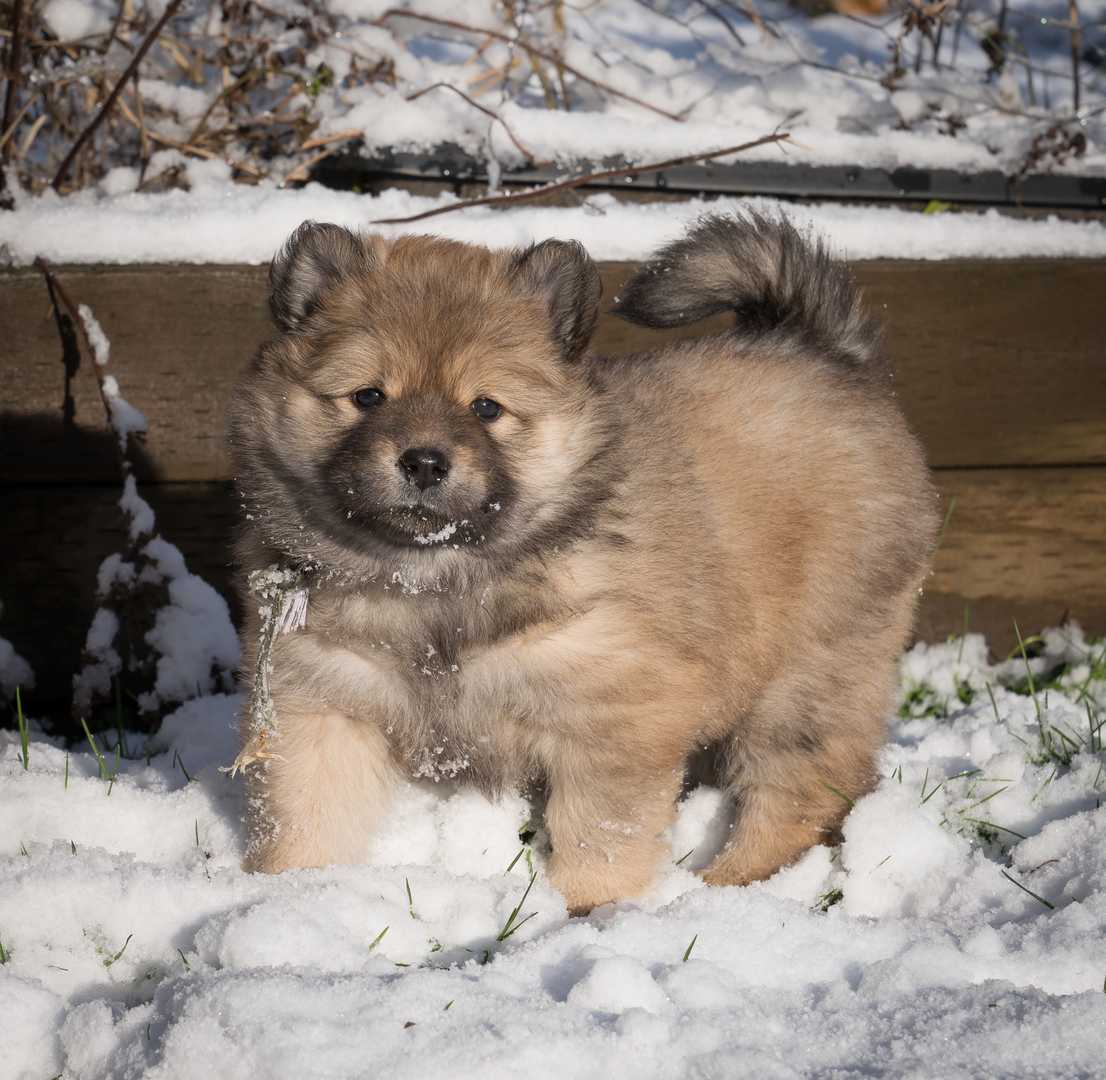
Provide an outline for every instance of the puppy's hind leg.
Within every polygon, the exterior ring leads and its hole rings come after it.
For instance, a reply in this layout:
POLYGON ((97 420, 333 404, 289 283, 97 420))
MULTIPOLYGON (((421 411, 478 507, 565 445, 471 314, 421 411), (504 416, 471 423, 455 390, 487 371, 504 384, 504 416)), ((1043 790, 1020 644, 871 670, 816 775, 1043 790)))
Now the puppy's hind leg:
POLYGON ((840 676, 837 663, 830 672, 793 674, 772 684, 725 746, 723 779, 737 809, 731 840, 701 876, 710 884, 742 884, 767 878, 815 845, 834 842, 851 804, 872 789, 877 779, 876 760, 884 735, 884 719, 889 701, 887 671, 882 664, 866 686, 840 676))
POLYGON ((249 872, 277 873, 292 867, 316 867, 338 862, 351 863, 363 858, 371 833, 385 812, 398 772, 384 735, 375 725, 334 712, 276 702, 280 734, 265 747, 272 755, 247 766, 250 819, 245 868, 249 872))

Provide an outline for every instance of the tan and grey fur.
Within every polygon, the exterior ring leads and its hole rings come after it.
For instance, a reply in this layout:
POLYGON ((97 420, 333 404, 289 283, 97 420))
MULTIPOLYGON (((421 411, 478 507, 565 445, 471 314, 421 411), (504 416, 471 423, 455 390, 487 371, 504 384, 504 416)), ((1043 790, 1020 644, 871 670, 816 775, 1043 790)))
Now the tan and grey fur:
MULTIPOLYGON (((737 813, 729 843, 702 875, 711 884, 739 884, 766 877, 836 831, 848 805, 871 788, 896 668, 935 535, 935 497, 920 449, 902 419, 878 350, 876 325, 865 315, 847 272, 785 223, 753 217, 706 219, 634 278, 615 306, 624 317, 653 327, 683 324, 726 309, 738 313, 732 332, 631 357, 601 358, 588 351, 602 292, 596 267, 578 244, 553 241, 502 253, 425 236, 389 240, 308 222, 290 240, 271 268, 272 310, 281 334, 264 345, 230 410, 230 443, 247 512, 237 543, 242 575, 282 560, 303 571, 310 591, 306 627, 277 638, 271 682, 279 735, 247 773, 252 812, 246 867, 264 872, 361 859, 397 785, 414 774, 465 777, 489 794, 520 783, 544 785, 553 851, 548 875, 574 912, 650 889, 690 758, 708 747, 737 813), (403 464, 412 448, 438 463, 432 479, 403 464), (502 412, 482 419, 471 405, 491 400, 502 412)), ((251 670, 261 628, 254 601, 243 636, 251 670)))

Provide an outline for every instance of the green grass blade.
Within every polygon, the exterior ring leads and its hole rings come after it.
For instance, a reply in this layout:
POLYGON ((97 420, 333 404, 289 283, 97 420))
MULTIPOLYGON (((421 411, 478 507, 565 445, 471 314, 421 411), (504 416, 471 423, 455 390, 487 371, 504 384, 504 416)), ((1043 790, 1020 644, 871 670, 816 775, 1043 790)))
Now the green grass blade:
POLYGON ((1043 904, 1051 910, 1055 910, 1055 906, 1040 896, 1017 881, 1003 870, 999 872, 1018 887, 1043 904))
POLYGON ((953 496, 947 510, 940 530, 938 538, 931 555, 939 549, 949 525, 957 500, 956 496, 953 496))
POLYGON ((108 774, 107 768, 101 753, 96 745, 92 735, 89 730, 85 719, 81 716, 80 721, 89 743, 98 762, 101 778, 106 778, 108 774))
POLYGON ((515 922, 521 910, 536 879, 536 873, 531 873, 530 881, 521 899, 510 915, 496 939, 497 942, 503 942, 515 932, 525 922, 534 916, 536 912, 526 918, 516 925, 515 922))
POLYGON ((854 803, 848 797, 838 790, 820 779, 817 781, 823 786, 843 800, 849 806, 850 810, 854 807, 854 803))
POLYGON ((28 741, 28 729, 23 716, 21 705, 20 687, 16 686, 15 694, 17 709, 17 719, 22 751, 24 772, 28 770, 29 764, 28 741))
MULTIPOLYGON (((1034 702, 1038 722, 1040 722, 1041 716, 1041 712, 1035 689, 1034 683, 1024 642, 1022 640, 1016 619, 1014 619, 1014 625, 1022 657, 1025 665, 1029 689, 1034 702)), ((1043 731, 1042 733, 1042 743, 1043 741, 1043 731)))
POLYGON ((693 938, 683 956, 682 962, 686 963, 690 957, 692 951, 697 941, 697 933, 693 938))
POLYGON ((134 934, 128 936, 121 950, 116 955, 109 960, 104 961, 103 964, 105 967, 109 967, 119 960, 125 951, 127 946, 134 934))
POLYGON ((964 646, 968 632, 969 606, 965 604, 964 612, 963 629, 956 663, 960 664, 962 660, 964 646))
POLYGON ((1021 839, 1027 839, 1024 835, 1019 833, 1014 830, 1008 828, 986 820, 969 817, 965 817, 964 820, 980 824, 1000 831, 1009 833, 1021 839))

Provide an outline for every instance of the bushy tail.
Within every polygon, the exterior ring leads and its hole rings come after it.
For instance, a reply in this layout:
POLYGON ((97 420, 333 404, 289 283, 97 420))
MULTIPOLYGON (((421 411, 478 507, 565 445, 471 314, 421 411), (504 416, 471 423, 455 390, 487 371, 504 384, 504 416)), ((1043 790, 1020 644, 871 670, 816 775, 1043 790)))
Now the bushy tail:
POLYGON ((736 312, 736 330, 746 334, 788 338, 852 365, 865 367, 879 360, 879 321, 866 313, 847 267, 831 258, 820 241, 809 243, 787 219, 771 220, 751 212, 741 217, 712 216, 701 221, 686 237, 667 246, 630 280, 615 300, 614 313, 634 323, 653 328, 682 326, 727 310, 736 312))

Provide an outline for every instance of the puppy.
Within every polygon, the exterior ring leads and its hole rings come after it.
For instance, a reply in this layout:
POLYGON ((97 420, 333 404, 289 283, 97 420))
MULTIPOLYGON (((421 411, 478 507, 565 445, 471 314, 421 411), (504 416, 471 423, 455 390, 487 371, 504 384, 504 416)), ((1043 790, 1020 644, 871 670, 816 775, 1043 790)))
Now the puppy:
POLYGON ((255 692, 240 729, 251 806, 246 869, 266 872, 360 860, 397 784, 412 776, 463 777, 491 796, 511 785, 542 784, 553 851, 547 873, 574 913, 648 891, 667 852, 664 840, 691 756, 708 747, 736 811, 730 842, 701 876, 714 885, 765 879, 813 845, 833 838, 849 804, 871 789, 900 654, 936 533, 935 496, 920 447, 903 421, 877 346, 878 327, 864 312, 847 271, 787 223, 751 216, 708 218, 656 256, 614 301, 620 316, 650 327, 678 326, 730 309, 736 325, 727 333, 630 357, 602 358, 589 351, 602 291, 598 271, 579 243, 554 241, 498 253, 434 237, 357 235, 337 226, 304 223, 271 265, 271 310, 280 334, 262 346, 229 411, 229 442, 246 511, 237 544, 243 590, 252 571, 255 592, 242 638, 255 692))

